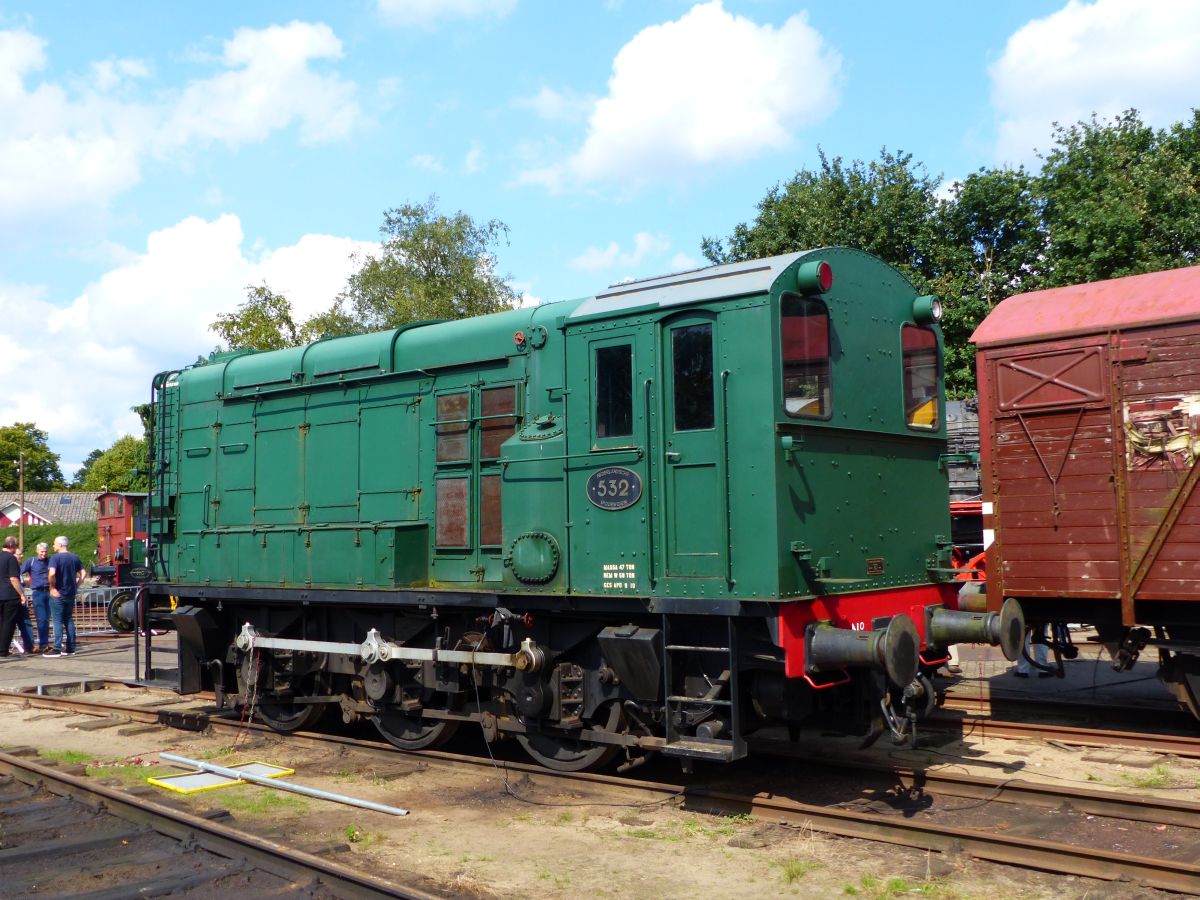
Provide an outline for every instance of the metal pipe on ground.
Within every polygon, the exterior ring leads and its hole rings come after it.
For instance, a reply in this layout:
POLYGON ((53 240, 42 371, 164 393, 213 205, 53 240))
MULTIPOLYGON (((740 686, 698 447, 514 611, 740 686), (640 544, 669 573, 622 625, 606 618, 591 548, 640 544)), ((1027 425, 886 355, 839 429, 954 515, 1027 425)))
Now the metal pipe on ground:
POLYGON ((307 796, 399 816, 408 815, 409 810, 324 791, 318 789, 243 772, 206 762, 194 760, 168 753, 159 753, 159 759, 178 763, 238 781, 248 782, 300 794, 307 796))

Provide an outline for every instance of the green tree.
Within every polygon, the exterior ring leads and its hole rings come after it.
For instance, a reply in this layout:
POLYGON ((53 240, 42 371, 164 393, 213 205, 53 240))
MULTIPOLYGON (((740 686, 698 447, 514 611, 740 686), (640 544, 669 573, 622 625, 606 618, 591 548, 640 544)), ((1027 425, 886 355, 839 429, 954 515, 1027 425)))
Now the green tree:
POLYGON ((1054 146, 1046 155, 1038 187, 1044 201, 1044 216, 1050 239, 1045 266, 1047 283, 1055 287, 1177 267, 1195 262, 1200 248, 1200 111, 1193 111, 1190 121, 1177 123, 1168 130, 1156 130, 1144 124, 1135 110, 1129 110, 1109 122, 1093 118, 1068 127, 1056 126, 1054 146))
POLYGON ((877 255, 919 282, 921 289, 934 273, 933 264, 937 234, 935 224, 939 178, 930 176, 923 165, 906 153, 891 153, 884 147, 878 159, 867 163, 855 160, 847 165, 840 156, 831 160, 820 149, 818 171, 800 170, 787 183, 774 185, 758 205, 758 214, 752 224, 738 224, 726 240, 705 237, 702 242, 702 252, 713 263, 731 262, 832 245, 851 246, 877 255))
POLYGON ((969 342, 970 335, 992 308, 1005 297, 1041 286, 1048 235, 1042 219, 1042 202, 1037 193, 1037 178, 1021 168, 992 170, 982 169, 953 185, 951 198, 941 204, 937 215, 939 237, 935 252, 935 275, 929 288, 945 301, 942 328, 945 340, 947 385, 952 395, 969 396, 975 389, 974 349, 969 342))
POLYGON ((75 474, 69 486, 73 489, 81 490, 91 466, 103 455, 104 449, 96 448, 90 452, 75 474))
POLYGON ((291 304, 286 297, 271 290, 267 285, 246 286, 247 298, 234 312, 219 314, 215 323, 210 327, 224 342, 229 349, 246 349, 269 350, 298 345, 302 342, 302 332, 295 322, 291 304))
POLYGON ((434 319, 453 319, 485 314, 513 307, 518 299, 516 293, 497 272, 496 246, 507 241, 508 227, 497 219, 480 224, 462 211, 449 216, 436 212, 436 196, 421 204, 410 204, 385 211, 379 251, 355 259, 359 269, 350 276, 346 287, 328 309, 298 324, 290 300, 265 285, 247 286, 247 298, 234 312, 220 314, 211 327, 228 349, 277 349, 307 343, 328 335, 353 334, 434 319))
POLYGON ((507 243, 508 227, 496 219, 480 224, 462 211, 449 216, 437 212, 435 195, 422 204, 409 204, 385 211, 380 231, 383 237, 379 252, 360 259, 360 267, 350 278, 342 298, 358 330, 389 328, 424 320, 455 319, 490 313, 513 307, 518 295, 497 272, 496 246, 502 241, 507 243))
POLYGON ((24 452, 25 468, 25 490, 30 491, 46 491, 63 489, 64 481, 60 466, 60 456, 49 449, 47 433, 39 429, 32 423, 19 422, 12 425, 0 426, 0 490, 18 490, 18 455, 24 452))
POLYGON ((92 463, 80 487, 87 491, 148 491, 148 463, 146 441, 132 436, 123 436, 92 463))

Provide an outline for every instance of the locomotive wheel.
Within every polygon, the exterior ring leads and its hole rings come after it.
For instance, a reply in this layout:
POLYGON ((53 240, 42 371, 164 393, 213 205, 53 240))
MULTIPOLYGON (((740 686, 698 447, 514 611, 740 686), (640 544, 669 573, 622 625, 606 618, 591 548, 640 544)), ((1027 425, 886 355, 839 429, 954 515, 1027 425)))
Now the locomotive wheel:
MULTIPOLYGON (((544 767, 558 771, 573 772, 601 766, 610 761, 621 749, 618 745, 594 744, 550 732, 530 731, 523 734, 518 734, 516 738, 531 758, 544 767)), ((613 703, 608 706, 607 721, 593 723, 594 728, 613 733, 617 732, 622 722, 622 709, 620 703, 613 703)))
MULTIPOLYGON (((255 695, 252 705, 254 716, 275 731, 286 733, 308 728, 316 724, 323 716, 327 709, 327 704, 297 704, 284 699, 273 693, 255 695)), ((243 696, 251 696, 255 690, 248 673, 248 667, 253 664, 249 655, 245 655, 242 664, 238 666, 238 680, 239 690, 243 696)), ((304 679, 308 688, 307 693, 315 694, 319 691, 315 674, 304 679)))
POLYGON ((460 722, 456 720, 423 720, 419 714, 413 715, 406 714, 395 708, 385 708, 373 716, 372 720, 380 734, 391 744, 401 749, 408 750, 435 749, 448 741, 458 730, 460 722))
POLYGON ((280 732, 292 732, 308 728, 316 724, 323 716, 327 708, 326 704, 298 704, 287 702, 268 702, 265 698, 255 704, 254 713, 261 721, 273 730, 280 732))

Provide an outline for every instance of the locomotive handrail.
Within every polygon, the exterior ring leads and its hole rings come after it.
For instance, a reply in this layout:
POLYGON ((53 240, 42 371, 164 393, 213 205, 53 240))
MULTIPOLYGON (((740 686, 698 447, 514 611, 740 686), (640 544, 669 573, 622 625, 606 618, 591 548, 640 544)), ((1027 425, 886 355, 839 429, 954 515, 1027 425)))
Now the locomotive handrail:
MULTIPOLYGON (((647 526, 647 554, 649 583, 652 590, 656 585, 654 549, 654 502, 653 491, 654 477, 647 477, 645 489, 647 508, 646 522, 647 526)), ((644 416, 646 448, 648 454, 652 439, 651 406, 651 397, 652 379, 646 379, 644 383, 644 416)))
POLYGON ((501 466, 507 466, 512 464, 589 458, 599 454, 624 453, 634 453, 639 460, 646 455, 645 448, 635 446, 633 447, 598 448, 582 453, 566 454, 551 456, 545 456, 515 459, 507 457, 502 457, 497 460, 501 466))
POLYGON ((722 507, 726 536, 725 579, 730 590, 735 586, 732 570, 733 541, 732 536, 730 471, 729 456, 728 386, 730 371, 725 369, 720 372, 722 397, 722 449, 723 453, 722 464, 724 480, 724 502, 722 507))

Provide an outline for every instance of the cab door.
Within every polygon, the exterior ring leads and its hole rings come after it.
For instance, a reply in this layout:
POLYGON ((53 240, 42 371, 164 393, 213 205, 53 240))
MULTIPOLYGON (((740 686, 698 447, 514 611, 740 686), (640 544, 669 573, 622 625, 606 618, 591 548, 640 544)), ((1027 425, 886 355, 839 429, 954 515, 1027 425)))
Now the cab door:
POLYGON ((603 322, 574 329, 567 338, 567 460, 569 552, 572 589, 578 593, 644 595, 654 589, 658 563, 656 502, 652 464, 658 426, 653 404, 661 389, 655 380, 655 333, 648 323, 635 324, 603 322))
POLYGON ((717 316, 709 313, 693 313, 666 320, 661 324, 660 370, 663 374, 661 469, 663 476, 663 530, 665 537, 665 566, 667 577, 728 577, 728 504, 724 452, 725 414, 723 399, 727 373, 720 372, 717 316))

